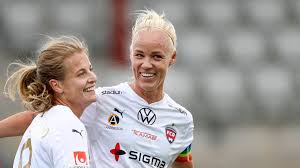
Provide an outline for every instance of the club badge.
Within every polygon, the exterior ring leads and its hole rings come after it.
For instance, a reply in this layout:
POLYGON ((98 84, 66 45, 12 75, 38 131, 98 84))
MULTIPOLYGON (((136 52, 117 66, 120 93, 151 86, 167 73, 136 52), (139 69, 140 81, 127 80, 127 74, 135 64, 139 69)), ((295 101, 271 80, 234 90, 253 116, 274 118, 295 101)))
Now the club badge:
POLYGON ((176 130, 170 127, 166 127, 166 132, 165 130, 166 136, 166 137, 168 141, 170 144, 173 143, 176 137, 176 130))

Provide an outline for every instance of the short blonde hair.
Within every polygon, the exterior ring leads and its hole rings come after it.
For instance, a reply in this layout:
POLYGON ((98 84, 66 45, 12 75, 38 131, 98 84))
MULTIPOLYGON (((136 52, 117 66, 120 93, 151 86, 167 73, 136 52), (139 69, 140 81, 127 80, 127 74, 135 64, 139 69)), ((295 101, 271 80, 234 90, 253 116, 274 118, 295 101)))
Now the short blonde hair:
POLYGON ((177 43, 177 38, 175 29, 172 23, 166 18, 164 13, 160 14, 151 9, 144 9, 146 10, 141 10, 137 11, 137 18, 134 25, 132 29, 132 39, 139 31, 147 29, 146 30, 158 29, 161 30, 166 33, 171 40, 172 42, 174 51, 176 51, 177 43))
POLYGON ((48 38, 50 39, 44 46, 41 50, 35 63, 32 60, 31 64, 17 63, 18 62, 12 63, 8 66, 14 65, 17 66, 17 70, 13 72, 11 76, 7 79, 4 90, 10 99, 14 100, 17 92, 26 108, 32 111, 41 112, 47 111, 49 109, 54 105, 54 92, 48 82, 52 79, 60 80, 64 80, 65 76, 65 71, 64 60, 68 57, 74 54, 80 52, 85 52, 88 56, 88 51, 87 47, 84 42, 80 41, 78 38, 71 36, 62 36, 58 38, 48 38))

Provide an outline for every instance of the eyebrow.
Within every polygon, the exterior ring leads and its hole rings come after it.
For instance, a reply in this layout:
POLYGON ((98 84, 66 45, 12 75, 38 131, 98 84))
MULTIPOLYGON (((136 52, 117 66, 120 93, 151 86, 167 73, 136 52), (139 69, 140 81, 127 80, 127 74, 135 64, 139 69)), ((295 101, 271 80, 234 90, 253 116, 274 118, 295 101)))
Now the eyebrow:
POLYGON ((82 71, 85 71, 85 69, 83 68, 80 69, 75 72, 78 73, 82 71))
MULTIPOLYGON (((163 52, 159 51, 155 51, 150 54, 163 54, 163 52)), ((141 50, 135 50, 135 52, 141 53, 145 53, 141 50)))
POLYGON ((141 50, 135 50, 135 52, 141 53, 145 53, 141 50))
POLYGON ((163 53, 159 51, 156 51, 152 52, 152 54, 163 54, 163 53))
MULTIPOLYGON (((78 70, 75 72, 78 73, 81 71, 86 71, 86 69, 84 68, 82 68, 78 70)), ((90 64, 89 68, 92 68, 92 65, 90 64)))

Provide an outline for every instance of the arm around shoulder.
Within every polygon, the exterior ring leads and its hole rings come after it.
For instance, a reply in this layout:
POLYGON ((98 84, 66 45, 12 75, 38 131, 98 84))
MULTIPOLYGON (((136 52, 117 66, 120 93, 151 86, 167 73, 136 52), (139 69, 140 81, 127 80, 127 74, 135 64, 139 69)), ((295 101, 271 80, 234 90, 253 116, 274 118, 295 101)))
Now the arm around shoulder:
POLYGON ((19 136, 23 135, 23 134, 28 127, 31 123, 33 119, 37 113, 29 111, 23 111, 25 112, 21 112, 8 117, 0 121, 0 138, 6 137, 19 136))

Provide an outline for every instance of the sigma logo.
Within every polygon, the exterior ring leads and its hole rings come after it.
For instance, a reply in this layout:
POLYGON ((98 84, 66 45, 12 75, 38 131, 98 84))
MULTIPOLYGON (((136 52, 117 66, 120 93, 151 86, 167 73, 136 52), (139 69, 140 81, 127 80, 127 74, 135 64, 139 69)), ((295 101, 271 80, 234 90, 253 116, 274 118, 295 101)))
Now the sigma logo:
POLYGON ((165 161, 162 160, 158 158, 152 156, 137 152, 138 151, 130 151, 129 154, 129 159, 136 160, 137 160, 144 163, 149 164, 149 165, 154 166, 158 168, 164 168, 166 164, 165 161))
POLYGON ((145 124, 149 125, 153 125, 156 120, 156 115, 151 109, 147 108, 144 108, 140 109, 137 115, 138 120, 143 122, 145 124))
POLYGON ((101 92, 103 94, 101 95, 110 94, 122 94, 122 92, 117 90, 105 90, 101 92))
POLYGON ((77 152, 73 152, 74 156, 75 164, 77 166, 73 166, 73 168, 78 167, 78 168, 84 166, 84 167, 88 165, 88 158, 86 152, 82 151, 75 151, 77 152))
MULTIPOLYGON (((129 159, 134 160, 145 163, 146 164, 151 165, 151 167, 164 168, 166 164, 166 162, 156 157, 141 153, 142 152, 139 152, 131 150, 128 157, 129 159)), ((118 162, 120 158, 120 156, 128 154, 121 148, 121 147, 120 143, 117 143, 114 148, 110 150, 110 153, 114 155, 116 161, 118 162)))
POLYGON ((115 146, 115 148, 110 150, 111 153, 115 156, 115 160, 118 161, 121 154, 122 155, 126 154, 126 152, 120 148, 120 144, 118 142, 115 146))

